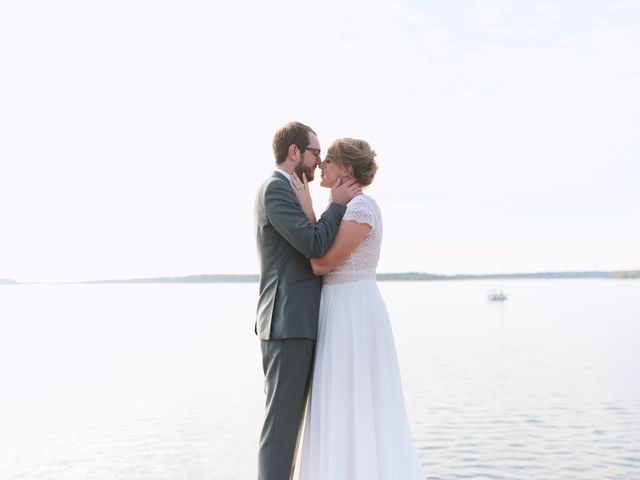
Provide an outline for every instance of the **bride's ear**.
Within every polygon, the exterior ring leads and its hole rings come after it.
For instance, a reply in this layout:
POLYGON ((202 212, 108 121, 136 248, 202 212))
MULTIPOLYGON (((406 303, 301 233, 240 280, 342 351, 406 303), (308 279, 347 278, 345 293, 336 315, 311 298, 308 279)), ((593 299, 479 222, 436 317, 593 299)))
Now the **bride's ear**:
POLYGON ((353 166, 351 165, 346 165, 345 168, 345 174, 348 176, 353 177, 353 166))

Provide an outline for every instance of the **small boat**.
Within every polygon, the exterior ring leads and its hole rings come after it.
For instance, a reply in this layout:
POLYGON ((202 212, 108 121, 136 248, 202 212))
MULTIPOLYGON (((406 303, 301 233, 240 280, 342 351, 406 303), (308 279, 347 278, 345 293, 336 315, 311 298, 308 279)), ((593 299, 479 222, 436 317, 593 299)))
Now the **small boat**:
POLYGON ((487 297, 489 301, 503 301, 507 300, 507 298, 506 294, 504 294, 502 290, 493 290, 488 293, 487 297))

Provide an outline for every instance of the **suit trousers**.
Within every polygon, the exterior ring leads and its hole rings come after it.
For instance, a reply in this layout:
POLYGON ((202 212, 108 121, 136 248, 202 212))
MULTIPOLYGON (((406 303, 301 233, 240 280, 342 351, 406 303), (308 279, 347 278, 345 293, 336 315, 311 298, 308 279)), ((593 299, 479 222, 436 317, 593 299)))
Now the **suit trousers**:
POLYGON ((292 338, 277 340, 262 340, 261 344, 266 398, 265 417, 260 439, 258 465, 258 480, 289 480, 293 478, 297 450, 300 439, 307 398, 311 380, 316 341, 308 338, 292 338))

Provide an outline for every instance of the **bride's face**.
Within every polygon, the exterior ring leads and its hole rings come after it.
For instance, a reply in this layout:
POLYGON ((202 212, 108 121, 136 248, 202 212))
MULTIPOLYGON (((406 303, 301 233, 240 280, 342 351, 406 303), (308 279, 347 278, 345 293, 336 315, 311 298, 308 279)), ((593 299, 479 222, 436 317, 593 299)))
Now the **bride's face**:
POLYGON ((327 154, 325 160, 321 163, 319 167, 321 171, 321 181, 320 185, 323 187, 331 188, 336 182, 338 178, 342 178, 343 183, 347 178, 349 173, 346 168, 337 164, 331 154, 327 154))

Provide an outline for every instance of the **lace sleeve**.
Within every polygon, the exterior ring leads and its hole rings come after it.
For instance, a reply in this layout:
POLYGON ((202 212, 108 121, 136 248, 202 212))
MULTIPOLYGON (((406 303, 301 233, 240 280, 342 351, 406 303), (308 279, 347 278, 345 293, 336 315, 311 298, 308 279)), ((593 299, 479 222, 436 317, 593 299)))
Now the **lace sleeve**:
POLYGON ((369 200, 365 195, 359 195, 351 200, 347 206, 346 212, 343 217, 343 221, 353 221, 369 225, 373 228, 375 228, 375 216, 372 203, 369 200))

